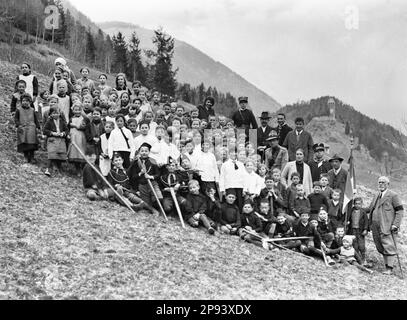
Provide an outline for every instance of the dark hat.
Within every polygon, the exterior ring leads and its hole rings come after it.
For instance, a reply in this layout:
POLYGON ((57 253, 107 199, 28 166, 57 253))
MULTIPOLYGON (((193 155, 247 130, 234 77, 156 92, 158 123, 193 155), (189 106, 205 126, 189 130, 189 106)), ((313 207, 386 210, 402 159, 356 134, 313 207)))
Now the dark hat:
POLYGON ((326 205, 321 205, 320 207, 320 211, 321 210, 327 211, 328 210, 326 205))
POLYGON ((234 189, 227 189, 226 192, 226 196, 231 195, 235 196, 236 198, 236 193, 234 189))
POLYGON ((112 159, 116 158, 117 157, 123 158, 121 154, 118 152, 114 152, 113 155, 112 159))
POLYGON ((209 101, 210 101, 212 106, 216 105, 215 104, 215 99, 213 97, 209 96, 210 97, 206 97, 204 101, 204 105, 206 105, 206 102, 209 101))
POLYGON ((250 205, 253 207, 254 205, 253 201, 249 199, 248 199, 244 201, 243 205, 249 204, 250 205))
POLYGON ((270 116, 268 111, 264 111, 260 114, 262 115, 258 118, 263 119, 269 119, 272 117, 270 116))
POLYGON ((145 142, 145 143, 142 144, 139 149, 143 148, 141 147, 147 147, 150 151, 152 146, 149 144, 145 142))
POLYGON ((238 99, 239 103, 244 102, 246 102, 247 104, 248 100, 248 97, 239 97, 238 99))
POLYGON ((266 141, 277 140, 279 140, 279 138, 277 134, 274 133, 276 132, 272 131, 266 139, 266 141))
POLYGON ((325 151, 325 145, 322 143, 317 144, 319 143, 315 144, 314 143, 313 148, 314 152, 320 151, 321 150, 325 151))
POLYGON ((328 161, 331 162, 335 160, 339 160, 338 161, 342 162, 344 159, 337 154, 333 154, 335 155, 328 161))

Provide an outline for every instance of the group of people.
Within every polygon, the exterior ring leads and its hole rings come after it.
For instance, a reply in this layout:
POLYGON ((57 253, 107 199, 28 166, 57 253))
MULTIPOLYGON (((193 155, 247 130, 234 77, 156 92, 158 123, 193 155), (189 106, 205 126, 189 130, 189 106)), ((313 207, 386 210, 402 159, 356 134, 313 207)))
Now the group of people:
POLYGON ((376 246, 385 259, 387 275, 392 273, 397 252, 396 238, 404 208, 397 195, 388 189, 389 180, 385 177, 379 179, 380 196, 367 208, 363 208, 363 198, 356 196, 344 211, 343 204, 347 172, 342 166, 343 158, 336 154, 328 160, 323 143, 314 143, 312 135, 304 129, 304 118, 295 118, 295 129, 289 127, 283 113, 277 115, 278 127, 270 127, 271 115, 266 111, 261 114, 259 127, 253 112, 248 108, 248 97, 239 97, 239 108, 230 119, 215 113, 215 99, 209 96, 195 109, 187 110, 175 101, 162 101, 160 93, 148 90, 139 82, 128 85, 124 74, 117 74, 114 88, 107 86, 107 74, 100 74, 97 83, 90 79, 90 70, 85 67, 80 70, 81 76, 77 79, 63 58, 55 60, 55 69, 48 89, 39 91, 37 78, 33 75, 29 63, 22 64, 11 100, 11 109, 17 129, 17 151, 22 152, 29 163, 35 162, 34 152, 40 148, 46 149, 49 162, 45 174, 51 177, 60 174, 64 162, 72 163, 77 175, 82 177, 86 196, 91 200, 117 201, 136 210, 144 209, 159 215, 158 208, 168 215, 180 215, 192 227, 204 226, 211 235, 220 232, 238 236, 248 242, 270 249, 275 248, 275 244, 265 245, 265 239, 281 238, 278 243, 285 248, 316 257, 332 257, 332 261, 354 264, 362 269, 367 267, 365 237, 371 229, 376 246))

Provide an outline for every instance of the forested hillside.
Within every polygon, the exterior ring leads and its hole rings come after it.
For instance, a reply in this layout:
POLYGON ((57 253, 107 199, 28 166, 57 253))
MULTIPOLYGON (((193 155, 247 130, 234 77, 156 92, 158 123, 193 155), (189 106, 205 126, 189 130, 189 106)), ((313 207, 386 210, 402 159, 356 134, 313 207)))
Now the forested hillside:
MULTIPOLYGON (((352 134, 359 139, 359 143, 364 145, 369 151, 373 158, 380 160, 384 151, 388 152, 390 156, 394 157, 402 161, 406 161, 407 157, 405 146, 407 145, 407 137, 393 127, 389 125, 380 122, 365 115, 358 111, 353 107, 334 97, 336 105, 336 120, 345 124, 345 129, 348 135, 352 134)), ((330 112, 328 106, 328 96, 324 96, 310 101, 303 101, 285 106, 278 111, 286 113, 288 118, 293 119, 297 116, 302 116, 308 124, 314 117, 329 116, 330 112)))

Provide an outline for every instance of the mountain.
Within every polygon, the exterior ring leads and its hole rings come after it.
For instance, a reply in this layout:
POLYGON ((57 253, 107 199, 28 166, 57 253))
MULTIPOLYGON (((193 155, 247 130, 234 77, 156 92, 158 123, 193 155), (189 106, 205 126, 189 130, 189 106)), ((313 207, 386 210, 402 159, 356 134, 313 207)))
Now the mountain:
MULTIPOLYGON (((177 76, 178 83, 187 83, 197 87, 200 83, 204 83, 206 87, 214 86, 219 90, 223 92, 229 92, 236 97, 243 96, 248 96, 250 105, 256 115, 258 115, 265 110, 274 111, 281 107, 279 103, 239 75, 224 65, 216 61, 201 51, 182 41, 176 39, 175 44, 174 67, 179 69, 177 76)), ((154 35, 153 31, 134 24, 119 22, 106 22, 98 24, 103 31, 111 36, 121 31, 128 40, 133 32, 136 32, 140 40, 141 47, 144 49, 154 49, 152 39, 154 35)))

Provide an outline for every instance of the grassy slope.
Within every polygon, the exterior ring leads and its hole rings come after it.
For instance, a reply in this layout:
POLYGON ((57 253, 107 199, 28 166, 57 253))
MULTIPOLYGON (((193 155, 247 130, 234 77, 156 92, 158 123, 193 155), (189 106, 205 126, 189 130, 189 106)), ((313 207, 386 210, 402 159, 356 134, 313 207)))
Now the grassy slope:
MULTIPOLYGON (((14 132, 8 114, 9 81, 13 79, 16 66, 0 61, 0 84, 2 89, 0 99, 0 267, 0 299, 199 299, 377 299, 407 298, 407 283, 396 277, 386 277, 376 272, 373 277, 350 267, 327 270, 321 261, 311 261, 286 252, 274 251, 270 252, 243 242, 237 238, 218 234, 212 238, 201 230, 182 229, 179 222, 173 219, 166 223, 159 217, 154 217, 144 212, 133 215, 125 208, 106 202, 92 203, 84 198, 80 180, 67 176, 51 179, 43 175, 40 167, 24 164, 22 156, 16 153, 14 132)), ((369 257, 379 264, 374 269, 383 268, 381 260, 368 240, 369 257)), ((405 271, 407 267, 404 259, 406 238, 403 234, 402 259, 405 271)), ((40 82, 48 82, 40 75, 40 82)), ((44 161, 45 155, 40 153, 40 159, 44 161)))

